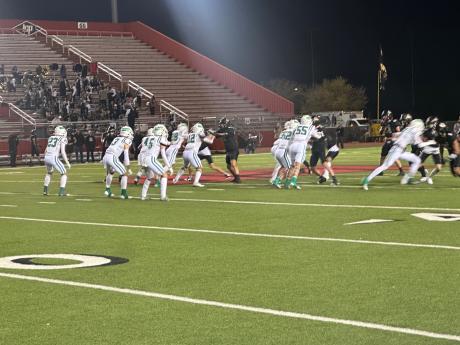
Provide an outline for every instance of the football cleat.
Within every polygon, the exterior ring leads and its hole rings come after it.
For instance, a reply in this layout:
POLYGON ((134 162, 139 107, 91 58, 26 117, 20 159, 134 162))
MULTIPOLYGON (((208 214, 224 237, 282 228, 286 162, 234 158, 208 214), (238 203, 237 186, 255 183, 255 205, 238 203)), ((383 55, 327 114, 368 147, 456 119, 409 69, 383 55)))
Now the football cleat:
POLYGON ((160 201, 164 202, 168 202, 169 200, 169 199, 167 196, 163 198, 160 198, 160 201))
POLYGON ((129 199, 129 198, 128 194, 126 190, 121 190, 121 193, 120 198, 123 199, 129 199))
POLYGON ((110 188, 106 188, 105 192, 104 193, 107 197, 111 197, 112 196, 112 192, 110 188))
POLYGON ((204 185, 199 183, 198 181, 197 183, 193 183, 194 188, 195 187, 199 187, 200 188, 204 187, 204 185))
POLYGON ((427 182, 428 178, 429 177, 422 177, 420 180, 420 182, 427 182))
POLYGON ((322 184, 326 182, 327 180, 324 176, 320 176, 317 182, 317 184, 322 184))
POLYGON ((367 177, 366 177, 362 179, 361 182, 362 188, 367 191, 368 189, 368 182, 369 184, 367 177))
POLYGON ((433 185, 433 181, 432 178, 428 177, 427 179, 427 183, 430 185, 433 185))

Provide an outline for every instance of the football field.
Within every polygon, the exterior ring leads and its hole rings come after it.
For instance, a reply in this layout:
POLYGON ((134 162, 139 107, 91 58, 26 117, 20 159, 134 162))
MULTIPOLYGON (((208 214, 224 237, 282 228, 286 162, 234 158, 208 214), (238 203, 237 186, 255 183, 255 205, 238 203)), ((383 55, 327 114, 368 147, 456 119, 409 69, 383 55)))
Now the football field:
MULTIPOLYGON (((345 148, 333 163, 338 166, 340 186, 318 185, 314 176, 302 175, 299 179, 302 190, 278 190, 270 185, 265 174, 275 166, 271 154, 240 155, 243 184, 238 185, 216 179, 203 179, 204 188, 194 188, 190 184, 168 185, 169 202, 159 202, 159 188, 150 187, 151 200, 139 200, 141 186, 128 185, 131 200, 104 197, 104 170, 101 164, 74 164, 68 174, 67 197, 57 197, 59 175, 54 173, 48 197, 42 196, 44 167, 0 168, 0 345, 53 344, 79 345, 84 344, 136 345, 159 344, 273 344, 358 345, 367 344, 404 345, 460 344, 460 179, 451 177, 447 164, 432 184, 400 185, 394 170, 372 181, 367 192, 361 189, 359 181, 371 171, 360 166, 373 166, 378 160, 379 148, 345 148)), ((225 167, 223 156, 215 156, 216 164, 225 167)), ((111 189, 119 195, 119 186, 115 182, 111 189)))

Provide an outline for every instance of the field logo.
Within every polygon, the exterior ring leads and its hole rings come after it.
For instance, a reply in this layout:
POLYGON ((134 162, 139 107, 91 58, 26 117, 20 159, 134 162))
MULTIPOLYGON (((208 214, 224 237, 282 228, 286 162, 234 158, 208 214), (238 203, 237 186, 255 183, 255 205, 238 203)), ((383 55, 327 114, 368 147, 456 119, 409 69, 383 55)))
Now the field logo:
POLYGON ((80 268, 104 266, 120 264, 128 262, 128 259, 118 257, 89 255, 81 254, 39 254, 35 255, 27 255, 13 256, 0 258, 0 268, 28 270, 54 270, 63 269, 80 268), (67 264, 47 264, 45 260, 69 260, 74 262, 67 264), (38 260, 38 262, 34 262, 34 260, 38 260))
POLYGON ((425 220, 432 221, 438 221, 447 222, 456 221, 460 221, 460 214, 451 214, 431 213, 416 213, 411 215, 425 220))

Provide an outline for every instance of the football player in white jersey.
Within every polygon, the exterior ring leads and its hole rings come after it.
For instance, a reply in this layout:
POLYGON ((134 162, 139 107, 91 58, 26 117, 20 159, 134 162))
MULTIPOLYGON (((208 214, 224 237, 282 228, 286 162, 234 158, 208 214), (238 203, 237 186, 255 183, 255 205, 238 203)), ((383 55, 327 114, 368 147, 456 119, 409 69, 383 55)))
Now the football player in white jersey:
POLYGON ((295 124, 292 120, 285 122, 284 128, 286 128, 281 132, 279 137, 278 142, 275 153, 275 157, 277 161, 281 166, 278 175, 273 182, 273 185, 278 188, 282 188, 281 181, 287 177, 288 172, 292 165, 292 163, 288 152, 291 141, 293 135, 295 124))
POLYGON ((173 170, 172 170, 176 160, 176 157, 181 147, 188 136, 188 125, 184 123, 179 123, 177 129, 172 132, 171 137, 171 143, 166 152, 167 161, 170 168, 169 171, 170 174, 173 174, 173 170))
POLYGON ((386 170, 394 164, 396 160, 401 159, 405 160, 411 163, 409 173, 405 174, 401 180, 401 184, 407 184, 412 181, 421 163, 421 159, 416 155, 414 153, 406 152, 406 147, 409 145, 418 145, 419 147, 423 147, 421 136, 425 127, 423 121, 419 119, 414 119, 410 123, 399 135, 392 146, 382 165, 378 167, 368 176, 361 181, 362 186, 364 190, 368 190, 368 185, 370 181, 382 172, 386 170))
POLYGON ((143 163, 148 168, 147 176, 144 182, 141 195, 141 200, 146 200, 148 190, 151 180, 155 175, 160 177, 160 201, 168 201, 166 194, 168 173, 167 172, 169 168, 168 164, 168 160, 166 156, 166 147, 170 144, 167 140, 168 132, 166 127, 162 124, 158 124, 149 132, 153 134, 144 138, 143 141, 147 149, 144 154, 143 163), (165 168, 158 160, 158 156, 161 154, 163 161, 166 164, 165 168))
POLYGON ((200 158, 198 157, 198 153, 201 145, 203 141, 209 143, 213 142, 206 136, 204 128, 201 123, 196 123, 191 129, 191 134, 190 132, 187 138, 187 144, 184 150, 183 155, 184 165, 178 172, 174 178, 173 183, 177 183, 182 175, 185 171, 189 165, 193 166, 196 170, 193 186, 198 187, 205 187, 199 181, 201 177, 202 173, 202 166, 200 158))
POLYGON ((129 167, 130 163, 129 154, 129 149, 132 143, 133 135, 133 131, 130 126, 125 126, 120 129, 119 135, 115 138, 107 149, 103 158, 103 164, 107 171, 106 180, 106 185, 105 196, 112 197, 111 184, 114 172, 117 172, 121 177, 120 185, 121 187, 121 199, 128 199, 127 189, 128 175, 132 173, 129 167), (124 158, 123 163, 118 159, 124 153, 124 158))
POLYGON ((277 139, 273 144, 271 150, 271 154, 272 154, 275 161, 275 166, 272 173, 272 176, 269 181, 271 183, 269 184, 274 184, 275 180, 277 177, 282 166, 281 165, 276 158, 276 151, 278 147, 279 141, 279 139, 277 139))
POLYGON ((147 175, 147 170, 145 165, 144 167, 144 157, 145 153, 147 150, 146 141, 148 137, 153 135, 153 128, 149 128, 147 132, 147 135, 142 139, 141 143, 138 148, 140 149, 138 156, 138 171, 134 179, 134 184, 136 184, 137 185, 141 177, 147 175))
POLYGON ((301 166, 305 160, 308 141, 313 137, 319 139, 324 135, 322 133, 318 132, 313 123, 312 118, 308 115, 302 116, 300 124, 296 123, 295 124, 290 146, 289 147, 289 153, 291 160, 294 163, 289 172, 288 178, 286 181, 286 187, 290 188, 301 189, 301 187, 297 185, 297 180, 300 170, 301 166))
POLYGON ((58 196, 67 196, 65 190, 67 179, 66 170, 63 164, 59 159, 59 155, 61 155, 68 169, 72 168, 67 157, 65 149, 67 142, 67 133, 66 129, 62 126, 57 126, 54 131, 54 134, 48 139, 48 143, 45 152, 45 156, 44 161, 47 171, 44 180, 44 187, 43 194, 48 196, 48 187, 50 183, 52 174, 55 168, 61 175, 60 182, 60 186, 58 196))

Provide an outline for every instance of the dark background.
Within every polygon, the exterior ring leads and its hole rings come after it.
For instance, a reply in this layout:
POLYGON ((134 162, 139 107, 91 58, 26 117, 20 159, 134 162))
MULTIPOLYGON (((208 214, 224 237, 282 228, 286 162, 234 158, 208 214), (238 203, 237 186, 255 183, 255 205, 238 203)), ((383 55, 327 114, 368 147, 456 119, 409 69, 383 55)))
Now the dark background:
MULTIPOLYGON (((457 1, 437 1, 389 0, 383 1, 334 0, 118 0, 119 22, 139 20, 257 82, 267 81, 274 78, 286 78, 311 85, 324 79, 342 75, 355 85, 365 87, 370 101, 365 111, 368 116, 375 117, 376 107, 376 84, 379 43, 383 47, 384 60, 389 76, 382 98, 382 109, 390 109, 397 113, 410 111, 421 116, 436 115, 446 120, 456 118, 460 112, 457 105, 460 94, 459 76, 460 24, 457 1)), ((111 21, 110 0, 34 0, 0 0, 0 18, 96 21, 111 21)))

